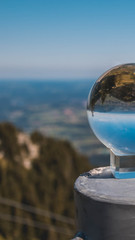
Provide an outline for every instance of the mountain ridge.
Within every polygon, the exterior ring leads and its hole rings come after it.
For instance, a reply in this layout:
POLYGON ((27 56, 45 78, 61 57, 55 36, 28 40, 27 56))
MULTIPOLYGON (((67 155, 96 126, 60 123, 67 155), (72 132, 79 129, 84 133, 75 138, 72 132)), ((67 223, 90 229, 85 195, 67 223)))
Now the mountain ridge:
MULTIPOLYGON (((87 158, 76 151, 68 141, 64 141, 47 137, 36 131, 29 135, 18 129, 10 123, 0 123, 0 198, 3 198, 13 200, 19 203, 47 210, 60 215, 71 218, 74 218, 74 208, 73 185, 75 180, 81 172, 88 171, 91 167, 87 158)), ((40 229, 28 226, 27 224, 21 224, 5 220, 4 221, 0 214, 0 239, 15 240, 31 239, 32 240, 44 240, 42 239, 50 240, 54 239, 55 240, 69 239, 69 235, 68 237, 59 232, 53 231, 50 229, 40 229)), ((31 222, 42 222, 44 226, 49 225, 53 228, 59 228, 66 229, 65 233, 75 232, 75 227, 66 223, 57 221, 52 218, 47 218, 10 206, 4 205, 1 202, 0 207, 0 213, 2 214, 11 215, 12 220, 17 218, 15 217, 26 218, 31 222)))

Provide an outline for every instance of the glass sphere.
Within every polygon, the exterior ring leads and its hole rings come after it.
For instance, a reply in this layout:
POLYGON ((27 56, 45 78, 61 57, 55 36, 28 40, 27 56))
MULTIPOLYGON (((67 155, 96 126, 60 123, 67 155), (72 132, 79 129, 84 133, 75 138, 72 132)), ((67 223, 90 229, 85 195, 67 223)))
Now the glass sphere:
POLYGON ((97 138, 117 156, 135 155, 135 63, 131 64, 126 64, 117 66, 111 69, 105 73, 96 81, 89 94, 88 98, 87 109, 88 119, 91 127, 97 138))

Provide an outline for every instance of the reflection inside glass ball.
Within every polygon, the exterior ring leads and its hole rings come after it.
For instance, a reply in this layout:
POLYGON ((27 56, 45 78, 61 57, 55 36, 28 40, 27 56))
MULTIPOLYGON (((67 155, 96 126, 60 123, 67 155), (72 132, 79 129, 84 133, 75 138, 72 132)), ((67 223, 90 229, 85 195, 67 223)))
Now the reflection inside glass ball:
POLYGON ((104 145, 110 149, 110 163, 112 172, 116 178, 135 178, 135 64, 126 64, 117 66, 103 74, 96 82, 89 93, 87 107, 88 120, 93 131, 98 138, 104 145))
POLYGON ((127 155, 135 155, 135 64, 127 64, 123 65, 117 66, 107 72, 103 75, 97 80, 89 94, 87 107, 88 119, 92 129, 101 142, 109 148, 114 154, 118 156, 127 155))

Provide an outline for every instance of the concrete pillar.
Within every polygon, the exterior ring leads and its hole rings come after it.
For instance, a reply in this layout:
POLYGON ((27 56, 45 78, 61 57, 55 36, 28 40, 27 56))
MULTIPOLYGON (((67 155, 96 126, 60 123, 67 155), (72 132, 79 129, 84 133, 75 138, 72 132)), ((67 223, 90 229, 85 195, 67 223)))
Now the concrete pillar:
POLYGON ((95 240, 135 240, 135 179, 115 179, 112 174, 109 167, 104 168, 98 168, 91 171, 83 174, 76 180, 74 188, 75 194, 76 217, 77 225, 77 231, 83 233, 82 239, 95 240))

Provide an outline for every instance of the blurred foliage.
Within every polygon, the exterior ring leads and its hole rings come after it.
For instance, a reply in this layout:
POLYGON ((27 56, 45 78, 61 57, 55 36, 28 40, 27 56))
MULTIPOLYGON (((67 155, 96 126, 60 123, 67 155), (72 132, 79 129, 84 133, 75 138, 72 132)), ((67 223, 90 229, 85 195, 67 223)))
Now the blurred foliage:
MULTIPOLYGON (((23 161, 20 154, 22 147, 18 144, 17 135, 18 130, 10 123, 0 123, 0 150, 3 154, 0 160, 0 197, 11 199, 24 204, 32 205, 33 207, 40 208, 59 214, 69 217, 74 218, 74 209, 73 186, 75 180, 79 174, 90 169, 90 165, 86 157, 78 154, 68 141, 62 141, 46 137, 38 132, 33 132, 31 135, 31 141, 39 146, 39 153, 37 158, 32 160, 31 167, 32 168, 26 169, 22 163, 23 161)), ((69 240, 71 236, 67 236, 61 233, 57 233, 49 230, 48 229, 44 230, 4 220, 0 215, 0 240, 40 240, 69 240)), ((65 228, 69 231, 73 231, 75 234, 75 227, 66 223, 57 222, 56 220, 27 212, 13 207, 2 204, 0 204, 0 214, 8 214, 13 216, 17 216, 29 219, 29 221, 37 221, 44 222, 45 225, 49 224, 56 227, 65 228)), ((23 145, 24 150, 27 150, 27 146, 23 145)))

